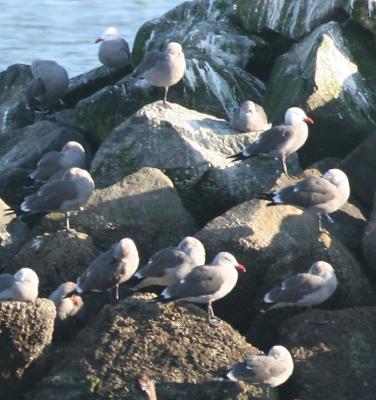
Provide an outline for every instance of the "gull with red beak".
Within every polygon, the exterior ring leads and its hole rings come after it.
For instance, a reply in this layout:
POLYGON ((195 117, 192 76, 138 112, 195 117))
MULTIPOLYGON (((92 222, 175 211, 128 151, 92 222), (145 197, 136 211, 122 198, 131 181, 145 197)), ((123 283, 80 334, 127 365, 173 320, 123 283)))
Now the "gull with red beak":
POLYGON ((238 161, 258 156, 271 156, 280 159, 284 173, 289 177, 286 164, 286 158, 290 155, 294 153, 302 147, 308 138, 308 128, 307 123, 312 124, 313 120, 307 116, 303 110, 297 107, 292 107, 287 110, 285 114, 285 123, 281 125, 277 125, 263 132, 257 141, 249 145, 239 153, 226 157, 234 161, 238 161))
POLYGON ((96 39, 95 43, 100 43, 98 54, 99 59, 102 64, 112 69, 118 69, 126 67, 130 64, 130 53, 129 46, 126 40, 121 37, 119 32, 116 28, 111 26, 106 29, 100 37, 96 39))
POLYGON ((227 252, 219 252, 210 265, 204 265, 195 268, 182 279, 180 281, 169 286, 162 292, 159 299, 163 302, 178 301, 183 301, 207 304, 208 310, 208 320, 211 325, 218 325, 218 320, 215 316, 212 307, 213 302, 226 296, 235 287, 238 277, 237 269, 245 273, 245 267, 241 264, 239 264, 233 255, 227 252))

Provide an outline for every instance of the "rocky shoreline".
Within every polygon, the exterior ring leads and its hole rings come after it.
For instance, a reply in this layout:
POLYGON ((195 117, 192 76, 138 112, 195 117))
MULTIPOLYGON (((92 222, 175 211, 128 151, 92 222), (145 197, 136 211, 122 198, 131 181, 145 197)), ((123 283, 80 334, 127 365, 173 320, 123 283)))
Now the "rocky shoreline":
POLYGON ((183 80, 169 89, 169 107, 162 104, 163 91, 139 82, 130 76, 131 67, 111 74, 105 66, 73 78, 62 103, 47 114, 35 113, 26 107, 26 87, 31 77, 30 66, 17 64, 0 73, 0 182, 1 212, 0 237, 0 273, 13 273, 23 266, 35 269, 40 279, 39 298, 34 304, 3 301, 0 305, 0 399, 33 400, 142 399, 135 386, 136 379, 145 372, 155 378, 158 399, 191 399, 370 400, 375 398, 376 288, 375 257, 376 249, 376 203, 374 198, 376 163, 376 73, 376 7, 368 0, 278 0, 195 0, 181 4, 160 18, 148 22, 138 31, 132 53, 132 65, 137 65, 147 51, 161 48, 171 40, 182 43, 188 66, 183 80), (85 297, 86 319, 64 327, 54 327, 55 309, 47 295, 64 281, 75 281, 97 255, 121 239, 129 236, 137 243, 142 265, 156 250, 176 244, 187 234, 202 240, 209 260, 219 251, 229 251, 248 267, 231 294, 216 304, 216 313, 225 321, 217 329, 209 329, 204 311, 192 304, 156 304, 153 293, 132 294, 123 286, 118 305, 106 304, 106 294, 93 293, 85 297), (296 105, 302 108, 315 120, 303 149, 288 159, 289 172, 302 177, 320 174, 335 166, 348 174, 352 193, 350 199, 333 217, 335 224, 326 224, 327 233, 317 234, 317 218, 290 206, 266 207, 264 201, 252 198, 255 194, 291 184, 276 159, 253 159, 234 164, 225 159, 259 138, 260 132, 239 133, 227 123, 238 104, 250 99, 263 105, 271 122, 280 123, 287 108, 296 105), (64 215, 52 213, 21 220, 3 213, 9 206, 18 213, 21 200, 30 193, 28 176, 41 156, 49 150, 60 150, 69 139, 82 143, 91 161, 90 171, 97 187, 83 210, 71 216, 72 231, 64 230, 64 215), (292 308, 278 309, 262 314, 259 303, 265 293, 288 276, 305 271, 316 260, 331 262, 338 278, 338 290, 327 302, 313 309, 292 308), (268 395, 264 388, 224 379, 226 368, 250 355, 268 350, 274 343, 286 346, 294 356, 295 370, 288 382, 268 395))

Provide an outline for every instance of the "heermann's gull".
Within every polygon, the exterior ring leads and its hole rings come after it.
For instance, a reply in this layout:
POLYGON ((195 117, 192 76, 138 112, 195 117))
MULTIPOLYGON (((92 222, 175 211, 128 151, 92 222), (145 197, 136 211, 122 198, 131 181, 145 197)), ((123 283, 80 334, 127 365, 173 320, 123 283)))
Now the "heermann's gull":
POLYGON ((146 265, 136 272, 135 277, 139 279, 139 283, 134 286, 137 290, 145 287, 154 285, 163 286, 168 286, 178 281, 188 274, 194 267, 204 265, 205 263, 205 250, 201 242, 197 239, 193 237, 185 237, 177 247, 169 247, 161 250, 154 254, 146 265))
POLYGON ((36 193, 26 197, 21 205, 21 210, 28 214, 32 214, 42 212, 49 212, 53 211, 66 213, 66 226, 69 230, 69 211, 78 210, 90 197, 94 189, 94 182, 87 171, 79 168, 74 167, 69 169, 63 174, 62 178, 42 185, 36 193))
POLYGON ((325 214, 332 223, 332 221, 328 214, 334 212, 344 205, 348 199, 350 194, 350 188, 348 179, 345 173, 338 169, 330 169, 321 177, 309 177, 296 184, 271 192, 258 194, 254 197, 271 201, 268 206, 289 204, 305 210, 308 210, 318 215, 319 221, 319 232, 322 232, 321 218, 321 214, 325 214))
POLYGON ((251 101, 245 101, 239 108, 235 109, 230 122, 230 126, 237 130, 243 132, 260 131, 264 131, 270 128, 271 124, 268 123, 267 116, 262 106, 259 105, 251 101))
POLYGON ((140 79, 146 79, 151 85, 165 88, 164 103, 166 106, 168 88, 176 84, 183 78, 185 71, 186 63, 182 47, 179 43, 174 42, 170 42, 167 46, 164 52, 154 50, 146 54, 141 62, 134 71, 133 76, 134 76, 140 79))
POLYGON ((130 64, 130 53, 129 46, 126 40, 121 37, 118 30, 114 27, 108 27, 99 38, 96 39, 95 43, 100 43, 98 54, 99 59, 102 64, 110 68, 114 69, 118 69, 123 68, 130 64))
POLYGON ((102 291, 115 288, 115 298, 118 299, 118 289, 119 285, 127 281, 136 272, 139 262, 139 258, 137 249, 133 240, 129 238, 125 238, 111 246, 111 248, 97 257, 77 280, 77 286, 76 291, 79 293, 90 291, 102 291))
POLYGON ((233 365, 227 375, 228 378, 234 381, 240 380, 248 382, 252 384, 258 384, 266 386, 267 388, 282 385, 292 375, 294 367, 293 359, 289 351, 284 346, 276 345, 269 350, 268 355, 253 355, 247 358, 244 362, 233 365))
POLYGON ((32 269, 28 268, 22 268, 13 275, 7 274, 0 274, 0 300, 6 300, 29 301, 34 302, 38 296, 38 292, 39 280, 37 274, 32 269))
POLYGON ((74 294, 69 297, 65 297, 76 289, 76 284, 72 282, 66 282, 61 284, 57 289, 50 294, 49 299, 53 301, 55 305, 57 312, 57 318, 61 321, 65 320, 69 317, 74 317, 82 310, 83 304, 82 298, 79 296, 74 294))
POLYGON ((45 110, 57 103, 66 92, 67 92, 69 84, 69 80, 67 72, 64 67, 51 60, 34 59, 31 65, 31 70, 33 78, 27 89, 27 94, 28 102, 30 107, 39 107, 45 110))
POLYGON ((263 132, 258 140, 248 146, 239 153, 226 157, 235 161, 237 161, 258 156, 270 156, 277 157, 280 159, 284 173, 289 177, 286 164, 286 158, 290 155, 294 153, 303 146, 307 139, 308 135, 308 127, 306 123, 313 123, 313 120, 306 115, 304 111, 296 107, 292 107, 287 110, 285 114, 285 124, 275 126, 263 132))
POLYGON ((65 144, 61 151, 51 151, 44 154, 37 164, 37 167, 29 176, 37 182, 46 182, 51 178, 53 179, 60 178, 63 173, 68 169, 73 167, 84 168, 86 163, 86 157, 84 149, 80 143, 74 141, 70 141, 65 144))
POLYGON ((317 261, 309 268, 308 273, 299 273, 283 281, 280 286, 274 288, 264 296, 264 302, 274 304, 268 310, 281 307, 297 305, 308 306, 319 304, 327 300, 335 291, 337 287, 337 280, 334 269, 329 263, 322 261, 317 261))
POLYGON ((176 301, 185 301, 197 303, 207 303, 208 307, 208 319, 210 324, 214 324, 216 319, 212 307, 212 302, 224 297, 233 289, 236 284, 238 277, 237 269, 245 272, 244 266, 238 263, 234 256, 227 252, 219 252, 210 265, 199 266, 195 268, 182 279, 178 282, 167 287, 161 294, 160 298, 163 302, 176 301))

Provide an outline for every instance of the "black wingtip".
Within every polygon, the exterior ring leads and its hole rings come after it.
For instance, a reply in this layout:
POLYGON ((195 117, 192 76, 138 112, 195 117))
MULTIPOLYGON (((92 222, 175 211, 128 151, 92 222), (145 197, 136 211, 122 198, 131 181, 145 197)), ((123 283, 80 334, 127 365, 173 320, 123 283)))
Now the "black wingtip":
POLYGON ((270 201, 272 202, 274 194, 275 193, 269 192, 260 192, 262 193, 258 193, 253 196, 254 198, 264 200, 270 201))
POLYGON ((232 155, 226 157, 226 159, 229 159, 234 162, 243 160, 247 158, 247 157, 244 156, 242 152, 232 155))

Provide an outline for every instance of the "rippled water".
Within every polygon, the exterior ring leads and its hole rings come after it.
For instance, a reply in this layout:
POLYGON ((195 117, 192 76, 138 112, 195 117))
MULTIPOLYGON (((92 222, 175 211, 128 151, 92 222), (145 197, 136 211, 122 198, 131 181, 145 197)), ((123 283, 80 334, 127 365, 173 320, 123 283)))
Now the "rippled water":
POLYGON ((35 58, 53 59, 65 66, 71 77, 100 65, 97 56, 97 46, 93 43, 106 27, 113 25, 117 27, 122 35, 132 47, 136 32, 145 21, 160 16, 181 2, 174 0, 60 0, 31 0, 27 1, 17 0, 0 1, 0 72, 13 63, 24 63, 29 64, 35 58))

